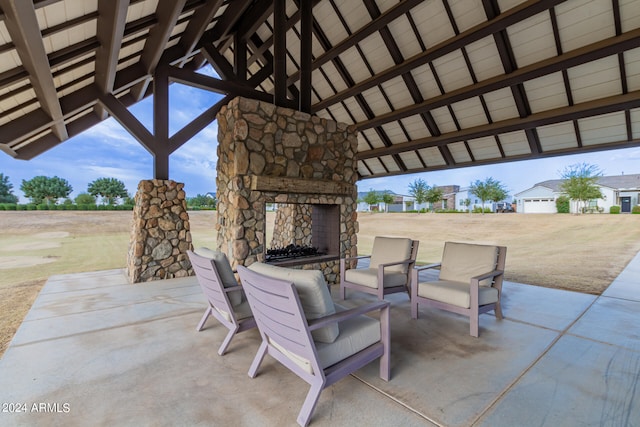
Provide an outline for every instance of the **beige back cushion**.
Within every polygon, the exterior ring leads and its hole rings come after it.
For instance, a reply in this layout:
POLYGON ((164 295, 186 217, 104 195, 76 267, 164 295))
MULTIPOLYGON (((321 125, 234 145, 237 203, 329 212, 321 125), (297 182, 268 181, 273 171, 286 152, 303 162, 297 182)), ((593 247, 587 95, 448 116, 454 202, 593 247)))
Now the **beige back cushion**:
MULTIPOLYGON (((220 251, 215 251, 205 247, 201 247, 194 250, 195 253, 201 256, 212 259, 213 261, 219 276, 225 288, 239 286, 226 254, 220 251)), ((235 307, 242 303, 242 292, 238 291, 227 293, 230 303, 235 307)))
MULTIPOLYGON (((386 237, 376 236, 374 240, 370 262, 370 268, 378 268, 378 264, 383 264, 403 261, 409 259, 411 255, 412 240, 407 238, 386 237)), ((408 268, 407 264, 387 267, 384 271, 392 271, 406 273, 408 268)))
MULTIPOLYGON (((290 281, 295 285, 306 319, 310 320, 320 318, 332 314, 336 312, 335 306, 331 297, 327 284, 321 271, 317 270, 305 270, 285 268, 263 263, 253 263, 248 268, 260 274, 282 280, 290 281)), ((328 343, 335 341, 339 334, 338 323, 312 331, 313 340, 328 343)))
MULTIPOLYGON (((498 246, 483 245, 463 243, 446 242, 443 254, 442 263, 440 274, 440 280, 445 280, 468 283, 472 277, 495 270, 497 262, 498 250, 498 246)), ((491 279, 487 279, 480 282, 481 286, 491 286, 491 279)))

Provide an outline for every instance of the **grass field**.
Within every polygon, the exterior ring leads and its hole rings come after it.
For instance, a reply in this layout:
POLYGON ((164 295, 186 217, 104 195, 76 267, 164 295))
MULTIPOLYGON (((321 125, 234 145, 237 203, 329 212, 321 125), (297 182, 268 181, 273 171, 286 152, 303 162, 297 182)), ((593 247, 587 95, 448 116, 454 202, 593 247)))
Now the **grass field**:
MULTIPOLYGON (((589 215, 449 214, 398 214, 364 213, 359 215, 358 245, 360 254, 369 254, 375 235, 405 236, 420 240, 418 260, 421 264, 440 260, 443 245, 446 240, 496 243, 508 247, 505 277, 509 281, 597 294, 604 290, 640 249, 640 215, 589 215)), ((74 212, 70 211, 0 211, 1 234, 0 239, 0 355, 4 351, 46 280, 50 275, 120 268, 125 267, 132 213, 123 211, 74 212)), ((216 247, 215 211, 198 211, 189 213, 194 246, 216 247)))

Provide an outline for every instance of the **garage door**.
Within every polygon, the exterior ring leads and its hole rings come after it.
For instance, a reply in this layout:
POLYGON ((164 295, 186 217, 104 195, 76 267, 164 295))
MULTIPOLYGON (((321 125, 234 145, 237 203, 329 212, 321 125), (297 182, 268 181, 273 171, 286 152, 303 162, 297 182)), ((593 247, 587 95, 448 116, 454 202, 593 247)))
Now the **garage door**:
POLYGON ((554 199, 526 199, 523 201, 524 205, 524 213, 555 213, 557 212, 554 199))

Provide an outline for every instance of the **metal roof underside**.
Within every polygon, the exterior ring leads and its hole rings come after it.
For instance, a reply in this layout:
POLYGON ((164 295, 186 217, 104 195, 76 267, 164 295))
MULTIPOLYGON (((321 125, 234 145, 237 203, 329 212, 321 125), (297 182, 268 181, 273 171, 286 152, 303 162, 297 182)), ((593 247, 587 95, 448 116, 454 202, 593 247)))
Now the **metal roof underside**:
MULTIPOLYGON (((129 117, 125 108, 154 93, 154 81, 183 82, 225 94, 227 98, 239 95, 294 105, 322 117, 357 126, 358 134, 358 171, 361 179, 628 147, 640 145, 640 0, 304 0, 233 0, 0 0, 0 150, 14 157, 28 160, 116 114, 131 133, 154 151, 154 136, 129 117), (194 73, 209 62, 222 78, 216 79, 194 73)), ((175 136, 159 135, 171 152, 216 118, 217 104, 175 136)))

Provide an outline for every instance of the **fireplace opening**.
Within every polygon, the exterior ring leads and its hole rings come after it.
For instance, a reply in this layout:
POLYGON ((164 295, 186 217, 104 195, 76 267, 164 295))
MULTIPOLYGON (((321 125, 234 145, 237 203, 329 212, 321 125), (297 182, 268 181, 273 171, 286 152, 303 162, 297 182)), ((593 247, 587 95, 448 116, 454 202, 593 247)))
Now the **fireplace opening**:
POLYGON ((267 213, 266 217, 269 224, 266 228, 266 244, 265 258, 266 262, 282 264, 295 261, 307 262, 315 258, 326 257, 339 258, 340 218, 340 205, 288 203, 276 203, 266 205, 267 213))
POLYGON ((284 260, 288 260, 307 257, 326 255, 315 247, 290 244, 285 247, 278 247, 267 249, 266 256, 266 262, 274 262, 284 260))

